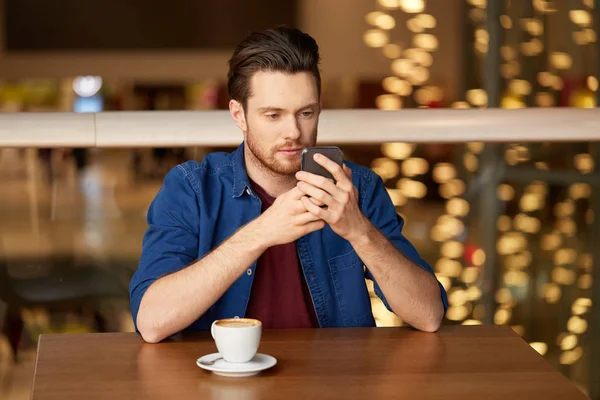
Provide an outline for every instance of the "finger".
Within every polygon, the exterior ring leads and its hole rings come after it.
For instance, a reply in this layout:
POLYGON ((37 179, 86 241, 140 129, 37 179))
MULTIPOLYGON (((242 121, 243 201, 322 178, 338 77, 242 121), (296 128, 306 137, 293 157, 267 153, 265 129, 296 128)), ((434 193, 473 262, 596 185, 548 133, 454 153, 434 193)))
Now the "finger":
POLYGON ((322 229, 325 225, 325 221, 321 220, 317 221, 306 224, 304 227, 305 231, 305 235, 306 234, 322 229))
POLYGON ((296 178, 301 182, 305 182, 311 185, 323 190, 329 194, 334 197, 338 197, 342 194, 342 190, 330 179, 314 174, 301 171, 296 174, 296 178))
POLYGON ((310 197, 319 201, 328 206, 334 205, 336 201, 330 194, 323 190, 317 187, 305 182, 300 181, 302 182, 298 182, 297 187, 303 192, 310 197))
POLYGON ((320 207, 326 205, 321 201, 312 197, 309 197, 309 200, 314 204, 320 207))
POLYGON ((298 225, 304 225, 312 222, 321 220, 321 218, 320 217, 313 214, 311 212, 305 211, 304 213, 300 214, 295 217, 295 223, 298 225))
POLYGON ((332 174, 335 179, 340 187, 346 190, 350 189, 349 185, 352 185, 351 181, 349 181, 348 177, 340 165, 331 160, 325 156, 318 153, 314 155, 314 160, 332 174))
POLYGON ((304 195, 305 197, 305 193, 302 191, 296 186, 284 194, 285 196, 290 198, 292 200, 300 200, 304 195))
POLYGON ((344 172, 349 179, 351 180, 352 176, 352 170, 345 164, 343 164, 343 168, 344 172))
POLYGON ((307 211, 313 215, 327 222, 329 217, 330 213, 327 208, 322 208, 313 204, 307 197, 303 197, 301 200, 303 203, 307 211))

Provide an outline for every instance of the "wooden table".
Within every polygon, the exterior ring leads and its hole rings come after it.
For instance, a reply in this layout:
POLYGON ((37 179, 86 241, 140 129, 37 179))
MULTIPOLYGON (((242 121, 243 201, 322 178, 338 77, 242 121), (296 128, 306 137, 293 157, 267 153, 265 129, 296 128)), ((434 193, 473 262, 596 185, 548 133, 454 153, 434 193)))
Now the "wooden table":
POLYGON ((217 376, 196 366, 196 358, 217 350, 208 333, 153 345, 145 343, 134 333, 63 335, 42 335, 39 342, 32 394, 32 399, 186 399, 291 399, 296 398, 393 399, 528 399, 586 399, 583 394, 508 327, 494 326, 449 326, 432 335, 405 328, 318 329, 265 331, 259 351, 277 357, 277 367, 250 378, 228 378, 217 376))

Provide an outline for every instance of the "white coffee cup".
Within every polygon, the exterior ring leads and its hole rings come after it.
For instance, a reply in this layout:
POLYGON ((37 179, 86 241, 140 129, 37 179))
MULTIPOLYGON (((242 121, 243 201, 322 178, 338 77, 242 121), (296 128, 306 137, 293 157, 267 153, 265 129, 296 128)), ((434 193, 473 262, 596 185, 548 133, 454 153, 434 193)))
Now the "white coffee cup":
POLYGON ((214 321, 211 327, 211 333, 219 352, 225 361, 233 363, 242 363, 250 361, 256 354, 261 339, 262 329, 262 324, 259 320, 247 318, 232 318, 228 319, 223 319, 214 321))

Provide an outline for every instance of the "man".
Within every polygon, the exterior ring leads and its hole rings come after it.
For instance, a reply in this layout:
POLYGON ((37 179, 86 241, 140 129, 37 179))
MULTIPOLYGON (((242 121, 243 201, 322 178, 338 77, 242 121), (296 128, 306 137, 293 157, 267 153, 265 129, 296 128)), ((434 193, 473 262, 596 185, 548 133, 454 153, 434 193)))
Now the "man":
POLYGON ((347 162, 343 168, 323 157, 315 157, 316 161, 332 173, 337 182, 299 171, 302 150, 315 145, 321 104, 318 46, 312 37, 295 29, 281 27, 249 36, 238 45, 229 63, 228 83, 230 114, 245 138, 236 152, 208 154, 201 163, 188 162, 178 166, 168 173, 148 212, 148 229, 144 237, 140 265, 130 284, 131 307, 136 329, 147 342, 157 342, 183 330, 205 330, 217 319, 239 316, 261 319, 265 328, 352 327, 375 325, 365 278, 373 280, 375 291, 389 310, 417 329, 433 332, 438 329, 447 307, 446 294, 431 270, 401 233, 403 221, 397 214, 380 178, 369 169, 347 162))

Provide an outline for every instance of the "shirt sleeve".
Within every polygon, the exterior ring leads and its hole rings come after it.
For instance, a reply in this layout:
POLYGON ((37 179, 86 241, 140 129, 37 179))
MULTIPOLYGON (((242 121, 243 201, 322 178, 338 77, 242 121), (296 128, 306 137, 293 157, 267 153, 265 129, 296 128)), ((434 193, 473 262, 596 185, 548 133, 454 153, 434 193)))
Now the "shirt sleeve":
MULTIPOLYGON (((365 191, 361 197, 363 204, 361 208, 364 214, 368 217, 375 227, 379 229, 394 245, 402 254, 418 266, 435 276, 434 272, 430 265, 422 259, 414 247, 405 237, 402 233, 404 222, 401 216, 397 213, 393 204, 386 190, 382 179, 374 172, 369 182, 365 187, 365 191)), ((392 313, 392 310, 371 272, 367 268, 366 273, 366 278, 373 281, 375 294, 381 299, 387 309, 392 313)), ((445 289, 438 280, 445 316, 448 306, 447 295, 445 289)))
POLYGON ((193 187, 192 177, 188 175, 183 166, 176 166, 166 176, 162 186, 150 205, 147 215, 148 228, 143 237, 141 258, 137 269, 130 282, 129 288, 130 300, 130 307, 134 324, 137 332, 137 315, 142 298, 150 285, 161 277, 180 270, 189 265, 198 257, 198 231, 200 214, 197 197, 193 187))

